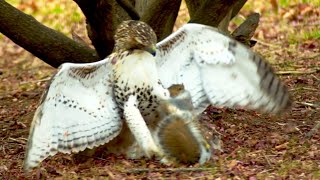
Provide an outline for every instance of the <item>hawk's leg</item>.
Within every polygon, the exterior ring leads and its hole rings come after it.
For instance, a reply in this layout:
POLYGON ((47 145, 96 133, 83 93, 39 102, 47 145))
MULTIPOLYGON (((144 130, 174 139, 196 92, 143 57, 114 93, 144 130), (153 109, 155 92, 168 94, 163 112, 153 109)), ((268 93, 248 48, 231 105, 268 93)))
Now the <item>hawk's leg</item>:
POLYGON ((152 155, 156 155, 162 157, 163 155, 162 151, 160 149, 156 144, 152 137, 151 133, 148 128, 138 108, 138 102, 136 96, 130 96, 127 102, 125 102, 124 107, 124 116, 126 120, 128 126, 135 138, 138 143, 142 148, 146 155, 146 156, 151 157, 152 155))

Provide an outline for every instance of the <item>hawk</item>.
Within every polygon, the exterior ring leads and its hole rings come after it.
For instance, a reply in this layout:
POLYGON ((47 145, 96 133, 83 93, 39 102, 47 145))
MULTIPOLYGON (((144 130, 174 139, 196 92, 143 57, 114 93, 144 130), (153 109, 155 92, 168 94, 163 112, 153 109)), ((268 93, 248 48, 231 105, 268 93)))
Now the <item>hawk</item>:
MULTIPOLYGON (((154 118, 148 120, 147 125, 156 143, 165 156, 160 161, 166 164, 172 164, 185 163, 189 164, 198 162, 202 164, 211 158, 211 148, 202 133, 200 128, 201 124, 199 124, 197 117, 193 112, 193 107, 190 93, 184 89, 183 85, 173 85, 168 88, 170 93, 170 99, 165 101, 161 101, 154 114, 154 118)), ((130 159, 136 159, 145 156, 144 152, 139 146, 125 123, 124 123, 120 134, 109 142, 104 145, 99 147, 105 153, 109 153, 125 155, 130 159)), ((94 155, 98 148, 94 149, 87 149, 75 156, 76 159, 83 160, 83 157, 90 157, 94 155)))
POLYGON ((143 22, 130 20, 122 23, 115 32, 115 45, 113 53, 103 60, 97 62, 80 64, 66 63, 61 65, 56 74, 52 77, 47 90, 41 99, 40 104, 35 113, 31 126, 24 167, 27 171, 36 166, 44 159, 59 152, 66 153, 77 152, 96 147, 109 142, 119 135, 124 125, 128 127, 138 145, 147 157, 154 155, 166 158, 170 152, 176 157, 178 152, 164 134, 171 134, 165 128, 172 129, 176 126, 183 127, 188 136, 192 137, 198 149, 196 154, 200 154, 199 162, 202 163, 208 159, 208 150, 198 129, 195 121, 188 121, 194 117, 189 111, 200 112, 208 105, 231 107, 239 107, 273 113, 279 113, 288 107, 290 103, 288 92, 286 88, 275 75, 269 64, 260 56, 245 46, 222 34, 214 28, 209 26, 191 23, 185 25, 157 44, 156 35, 150 26, 143 22), (167 88, 175 84, 183 84, 190 97, 192 108, 184 109, 187 105, 178 101, 173 101, 167 88), (165 116, 161 116, 161 112, 165 112, 165 116))

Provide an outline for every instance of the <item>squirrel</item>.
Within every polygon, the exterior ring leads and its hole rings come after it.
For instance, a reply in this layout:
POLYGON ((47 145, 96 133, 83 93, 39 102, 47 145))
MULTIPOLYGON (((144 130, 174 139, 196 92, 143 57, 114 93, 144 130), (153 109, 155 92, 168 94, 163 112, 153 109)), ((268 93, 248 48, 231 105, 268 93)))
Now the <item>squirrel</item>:
POLYGON ((192 102, 189 92, 185 90, 183 85, 176 84, 171 86, 169 90, 171 98, 167 101, 162 102, 158 108, 156 113, 159 113, 159 122, 156 128, 154 137, 163 151, 168 161, 172 161, 178 163, 190 164, 200 162, 198 163, 202 164, 211 158, 211 148, 209 144, 204 137, 200 129, 200 125, 196 116, 193 112, 194 108, 192 102))

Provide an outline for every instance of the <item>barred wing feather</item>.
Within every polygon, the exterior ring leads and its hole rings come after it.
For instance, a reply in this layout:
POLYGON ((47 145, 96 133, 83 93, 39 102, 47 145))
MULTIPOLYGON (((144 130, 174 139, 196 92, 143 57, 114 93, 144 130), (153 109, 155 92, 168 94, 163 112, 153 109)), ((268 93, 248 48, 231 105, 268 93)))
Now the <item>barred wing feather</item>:
POLYGON ((206 107, 206 105, 211 104, 216 106, 235 107, 241 107, 258 110, 265 112, 277 113, 287 108, 290 103, 289 96, 286 88, 281 81, 277 78, 269 64, 257 54, 242 44, 220 33, 214 28, 208 26, 197 24, 187 24, 157 44, 157 64, 159 76, 161 81, 166 88, 174 84, 183 84, 191 94, 193 103, 196 108, 206 107))
POLYGON ((112 69, 107 59, 98 62, 85 64, 77 64, 67 63, 62 65, 52 79, 50 85, 42 98, 40 105, 36 111, 31 127, 24 166, 25 170, 28 171, 32 168, 37 166, 42 160, 59 152, 65 153, 78 152, 88 148, 92 148, 106 143, 118 135, 122 127, 122 122, 119 115, 117 106, 113 98, 113 94, 111 81, 112 69))

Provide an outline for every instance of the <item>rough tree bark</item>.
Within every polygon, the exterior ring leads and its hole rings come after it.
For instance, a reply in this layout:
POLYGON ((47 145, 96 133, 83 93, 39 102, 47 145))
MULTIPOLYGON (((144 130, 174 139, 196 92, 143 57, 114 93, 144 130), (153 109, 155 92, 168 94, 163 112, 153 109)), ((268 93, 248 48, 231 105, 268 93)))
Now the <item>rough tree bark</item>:
POLYGON ((0 2, 0 32, 22 47, 41 59, 53 67, 57 67, 61 64, 67 61, 76 63, 85 62, 90 62, 98 60, 99 58, 95 50, 92 49, 87 46, 78 43, 67 37, 61 33, 47 27, 43 25, 37 21, 31 16, 25 14, 15 8, 9 4, 2 0, 0 2))
MULTIPOLYGON (((181 0, 87 0, 74 0, 79 6, 86 17, 88 34, 96 51, 82 44, 72 40, 60 33, 44 26, 30 16, 23 13, 2 0, 0 0, 0 32, 2 33, 33 54, 54 67, 56 67, 65 62, 92 62, 103 58, 110 54, 113 49, 113 37, 114 31, 120 22, 133 18, 147 22, 155 31, 160 41, 171 33, 176 19, 181 2, 181 0)), ((191 16, 191 22, 199 23, 218 27, 222 20, 229 22, 229 18, 225 18, 226 14, 232 11, 231 18, 238 12, 247 0, 186 0, 187 5, 191 16)))
POLYGON ((116 0, 116 1, 128 14, 131 18, 131 19, 136 20, 140 20, 140 15, 136 9, 135 8, 133 3, 129 1, 123 0, 116 0))
MULTIPOLYGON (((228 26, 231 19, 237 15, 242 7, 243 7, 247 0, 186 0, 186 2, 189 12, 191 18, 190 22, 193 22, 212 26, 217 27, 228 35, 230 35, 228 31, 228 26)), ((251 39, 258 25, 260 16, 258 13, 254 13, 247 18, 231 35, 235 39, 251 47, 255 45, 256 42, 251 39)))
POLYGON ((190 14, 191 22, 197 23, 218 27, 218 26, 228 13, 229 11, 233 11, 234 7, 237 6, 237 8, 235 8, 236 13, 236 15, 246 1, 247 0, 194 0, 196 1, 190 0, 186 0, 186 1, 188 8, 192 11, 189 11, 190 14), (239 5, 240 9, 237 9, 239 5))
POLYGON ((117 4, 114 0, 74 0, 78 5, 84 14, 86 18, 87 27, 88 35, 91 40, 93 45, 98 53, 101 59, 105 58, 108 55, 112 52, 114 46, 114 42, 113 38, 114 32, 119 23, 124 20, 129 20, 130 18, 123 9, 119 6, 117 4))
POLYGON ((149 5, 155 1, 158 1, 156 0, 136 0, 135 4, 135 8, 140 15, 140 18, 146 10, 149 6, 149 5))
MULTIPOLYGON (((112 52, 114 44, 113 36, 116 28, 123 20, 128 20, 132 18, 132 7, 127 3, 131 3, 123 0, 121 5, 117 4, 115 0, 74 0, 78 5, 80 7, 86 18, 87 25, 88 35, 91 40, 93 45, 98 53, 101 59, 104 58, 112 52), (125 10, 129 10, 128 14, 125 10)), ((153 28, 156 33, 159 41, 171 34, 179 9, 182 0, 162 0, 160 1, 153 1, 146 9, 145 7, 146 12, 142 13, 142 17, 139 19, 149 24, 153 28)))
POLYGON ((146 10, 140 20, 145 22, 149 24, 153 29, 157 35, 158 41, 159 41, 171 34, 176 20, 181 3, 181 0, 156 0, 158 1, 154 1, 147 6, 149 7, 144 10, 146 10))
POLYGON ((246 2, 248 0, 185 0, 189 11, 190 17, 193 23, 194 22, 204 24, 216 27, 219 25, 223 18, 227 15, 229 11, 232 11, 231 19, 236 15, 237 15, 240 10, 246 2))

